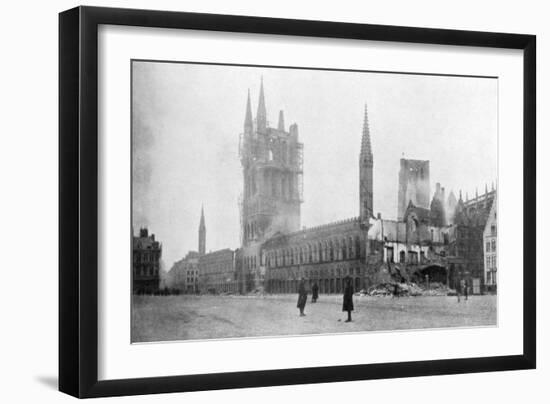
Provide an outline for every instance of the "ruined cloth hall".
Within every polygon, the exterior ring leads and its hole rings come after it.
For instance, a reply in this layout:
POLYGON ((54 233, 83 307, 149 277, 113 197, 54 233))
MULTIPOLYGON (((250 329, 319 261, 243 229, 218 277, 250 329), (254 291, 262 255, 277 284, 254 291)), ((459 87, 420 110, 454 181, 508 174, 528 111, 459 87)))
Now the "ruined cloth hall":
POLYGON ((256 113, 254 118, 249 93, 247 99, 243 131, 239 136, 239 153, 244 184, 239 205, 241 220, 241 247, 233 251, 228 249, 205 253, 206 231, 203 217, 199 238, 200 248, 198 262, 200 292, 235 292, 295 293, 302 277, 310 287, 317 283, 320 293, 342 293, 345 277, 351 277, 355 290, 366 289, 381 282, 438 282, 451 287, 464 278, 473 294, 496 290, 496 258, 488 268, 484 239, 487 226, 491 226, 491 235, 496 236, 496 191, 493 187, 471 199, 456 196, 452 191, 447 195, 445 189, 438 183, 432 196, 430 188, 430 166, 427 160, 400 159, 396 219, 388 220, 373 212, 373 180, 374 158, 367 107, 365 105, 363 122, 357 123, 358 143, 359 194, 357 216, 309 228, 301 228, 301 213, 303 198, 303 162, 304 146, 301 142, 297 123, 286 126, 283 111, 279 112, 276 127, 268 123, 264 90, 262 81, 256 113))

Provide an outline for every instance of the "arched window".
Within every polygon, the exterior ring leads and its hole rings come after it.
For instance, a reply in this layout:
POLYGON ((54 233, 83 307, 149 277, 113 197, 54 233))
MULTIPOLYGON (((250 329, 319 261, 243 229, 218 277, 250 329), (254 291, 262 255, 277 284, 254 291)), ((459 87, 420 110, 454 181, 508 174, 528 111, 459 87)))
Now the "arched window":
POLYGON ((404 250, 400 251, 399 255, 400 259, 400 263, 405 263, 406 258, 406 254, 404 250))
POLYGON ((360 257, 361 249, 361 245, 359 236, 356 236, 355 239, 355 254, 356 258, 358 258, 360 257))
POLYGON ((332 240, 329 243, 329 260, 332 261, 334 260, 334 246, 332 240))
POLYGON ((342 252, 342 259, 345 260, 347 259, 347 251, 346 238, 342 239, 342 246, 341 244, 342 252))
POLYGON ((312 246, 310 245, 308 245, 308 261, 309 263, 313 262, 313 257, 312 246))
POLYGON ((274 196, 278 196, 277 181, 277 176, 272 173, 271 178, 271 191, 272 189, 271 195, 274 196))
POLYGON ((273 161, 273 150, 270 148, 269 147, 268 154, 268 159, 269 161, 273 161))

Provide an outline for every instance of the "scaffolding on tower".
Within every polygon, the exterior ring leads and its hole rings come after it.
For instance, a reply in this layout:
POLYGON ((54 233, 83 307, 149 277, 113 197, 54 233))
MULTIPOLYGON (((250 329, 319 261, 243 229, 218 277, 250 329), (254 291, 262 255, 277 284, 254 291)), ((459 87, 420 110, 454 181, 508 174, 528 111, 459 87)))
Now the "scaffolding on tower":
POLYGON ((297 143, 296 146, 296 176, 297 182, 298 200, 303 203, 303 143, 297 143))

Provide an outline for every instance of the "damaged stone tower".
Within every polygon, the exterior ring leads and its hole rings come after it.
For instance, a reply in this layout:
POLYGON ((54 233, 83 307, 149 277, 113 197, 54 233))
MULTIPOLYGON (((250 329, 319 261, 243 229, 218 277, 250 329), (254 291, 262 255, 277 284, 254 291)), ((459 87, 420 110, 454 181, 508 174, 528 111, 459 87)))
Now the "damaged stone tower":
POLYGON ((417 207, 428 209, 430 208, 430 183, 429 160, 415 160, 401 158, 400 163, 398 197, 398 205, 397 220, 403 220, 410 201, 417 207))
POLYGON ((286 233, 300 230, 300 206, 302 202, 302 184, 303 170, 302 166, 303 152, 303 145, 298 140, 298 125, 292 124, 286 132, 283 111, 279 112, 279 119, 277 127, 270 127, 268 123, 263 85, 262 80, 255 123, 252 116, 250 100, 250 93, 248 97, 244 125, 244 132, 241 136, 240 147, 240 157, 243 170, 243 181, 244 185, 241 209, 242 245, 264 240, 277 232, 286 233))

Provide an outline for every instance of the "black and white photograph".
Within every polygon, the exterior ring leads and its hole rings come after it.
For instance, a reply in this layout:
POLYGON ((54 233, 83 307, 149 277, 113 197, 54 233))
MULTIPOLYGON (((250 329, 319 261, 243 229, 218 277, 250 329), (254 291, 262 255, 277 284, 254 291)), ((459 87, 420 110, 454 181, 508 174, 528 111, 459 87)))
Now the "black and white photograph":
POLYGON ((333 334, 498 326, 498 77, 426 74, 285 67, 196 63, 191 61, 131 60, 131 265, 131 343, 333 334))

